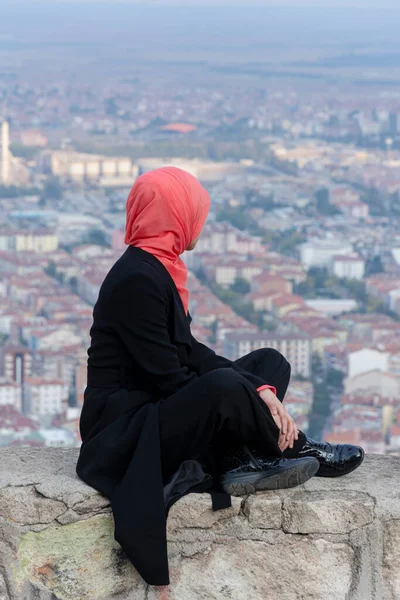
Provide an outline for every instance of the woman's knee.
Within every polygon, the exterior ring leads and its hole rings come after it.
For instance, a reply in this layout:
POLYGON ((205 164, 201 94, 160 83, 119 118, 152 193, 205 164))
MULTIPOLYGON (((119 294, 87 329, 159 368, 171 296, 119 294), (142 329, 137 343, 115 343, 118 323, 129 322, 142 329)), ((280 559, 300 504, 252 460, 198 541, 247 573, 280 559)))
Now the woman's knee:
POLYGON ((237 390, 243 378, 234 370, 230 368, 220 368, 206 373, 202 378, 205 389, 210 393, 210 396, 217 397, 225 396, 237 390))
POLYGON ((275 371, 287 372, 290 376, 291 367, 290 364, 284 355, 274 348, 263 348, 255 351, 257 354, 261 364, 263 363, 271 369, 275 371))

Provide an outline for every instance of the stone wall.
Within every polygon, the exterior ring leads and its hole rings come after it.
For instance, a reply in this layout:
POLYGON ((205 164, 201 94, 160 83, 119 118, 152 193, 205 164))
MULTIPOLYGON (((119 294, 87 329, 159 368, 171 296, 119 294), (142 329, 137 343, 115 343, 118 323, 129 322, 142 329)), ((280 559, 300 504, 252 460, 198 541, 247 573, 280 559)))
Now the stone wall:
MULTIPOLYGON (((305 485, 289 491, 264 493, 242 499, 233 497, 233 507, 213 514, 209 495, 189 495, 173 506, 168 522, 171 581, 168 600, 400 600, 400 459, 369 455, 359 470, 348 476, 334 480, 314 478, 305 485)), ((113 537, 113 521, 108 500, 80 481, 74 472, 78 450, 9 448, 0 450, 0 600, 156 600, 160 592, 144 585, 113 537)))

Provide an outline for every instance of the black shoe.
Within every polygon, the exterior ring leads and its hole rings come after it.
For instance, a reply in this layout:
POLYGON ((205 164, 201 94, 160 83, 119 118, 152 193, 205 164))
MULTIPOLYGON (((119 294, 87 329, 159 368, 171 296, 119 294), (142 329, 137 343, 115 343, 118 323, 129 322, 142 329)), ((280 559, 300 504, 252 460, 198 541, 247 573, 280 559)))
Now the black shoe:
POLYGON ((326 442, 317 442, 307 437, 303 447, 298 453, 298 457, 314 457, 319 461, 320 467, 316 475, 322 477, 338 477, 350 473, 360 466, 363 461, 365 453, 361 447, 352 445, 342 444, 333 445, 326 442))
POLYGON ((264 458, 257 452, 244 447, 224 458, 221 467, 222 476, 221 483, 225 492, 234 496, 241 496, 264 490, 274 490, 294 487, 303 484, 317 472, 320 466, 318 460, 313 457, 307 457, 291 459, 275 458, 264 458))

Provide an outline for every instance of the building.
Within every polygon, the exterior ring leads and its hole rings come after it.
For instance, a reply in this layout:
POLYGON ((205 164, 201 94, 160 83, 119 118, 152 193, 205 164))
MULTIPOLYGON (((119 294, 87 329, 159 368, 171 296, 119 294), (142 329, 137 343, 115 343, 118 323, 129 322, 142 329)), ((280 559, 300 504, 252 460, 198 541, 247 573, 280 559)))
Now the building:
POLYGON ((274 348, 283 354, 291 365, 292 375, 300 375, 306 378, 310 378, 311 366, 311 339, 302 334, 278 334, 271 332, 261 332, 259 333, 248 333, 227 335, 223 344, 224 355, 232 360, 236 359, 260 348, 274 348))
POLYGON ((2 376, 8 381, 21 385, 32 373, 32 354, 29 348, 10 343, 5 343, 0 349, 0 353, 2 368, 2 376))
POLYGON ((301 245, 300 251, 301 259, 301 263, 308 269, 311 267, 328 267, 331 263, 334 256, 343 255, 353 255, 353 249, 351 245, 342 240, 326 239, 316 239, 301 245))
POLYGON ((208 280, 216 283, 224 287, 228 287, 235 283, 236 279, 244 279, 250 283, 252 279, 261 273, 265 270, 265 262, 257 259, 251 260, 235 258, 231 255, 223 257, 216 256, 204 257, 202 264, 204 272, 208 280))
POLYGON ((194 254, 208 253, 213 255, 218 254, 240 254, 245 256, 258 254, 262 255, 265 253, 265 249, 261 241, 245 232, 239 230, 228 223, 222 222, 212 222, 206 224, 196 247, 194 254))
POLYGON ((173 123, 169 123, 160 127, 160 130, 163 131, 174 134, 188 134, 193 132, 197 130, 197 126, 187 123, 175 122, 173 123))
POLYGON ((332 258, 331 267, 331 271, 336 277, 349 279, 362 280, 364 276, 365 272, 365 262, 360 256, 354 255, 350 256, 342 255, 337 255, 332 258))
POLYGON ((369 216, 369 206, 365 202, 359 201, 352 202, 345 202, 337 204, 337 208, 339 208, 343 214, 356 219, 367 219, 369 216))
POLYGON ((346 312, 354 311, 357 307, 357 302, 352 299, 333 299, 319 298, 321 299, 310 300, 306 300, 305 304, 312 309, 321 313, 327 316, 336 316, 346 312))
POLYGON ((24 130, 21 134, 21 142, 24 146, 29 147, 43 147, 47 146, 48 140, 46 136, 38 129, 30 129, 24 130))
POLYGON ((14 234, 15 244, 15 250, 18 252, 23 252, 48 253, 56 251, 58 248, 58 236, 48 231, 25 231, 27 232, 20 231, 14 234))
POLYGON ((301 309, 305 307, 305 303, 303 298, 299 296, 292 294, 274 294, 271 300, 271 310, 273 314, 276 318, 280 319, 284 317, 291 312, 301 309))
POLYGON ((58 236, 53 233, 46 230, 13 231, 12 229, 4 229, 0 231, 0 251, 7 252, 22 252, 26 251, 39 253, 46 252, 53 252, 57 250, 58 246, 58 236))
POLYGON ((0 166, 0 185, 9 186, 13 184, 18 185, 26 185, 29 181, 30 177, 29 172, 24 163, 23 159, 17 158, 13 156, 10 150, 10 146, 9 125, 7 121, 3 121, 1 127, 1 143, 0 166))
POLYGON ((35 416, 44 416, 60 414, 64 412, 68 404, 68 386, 61 380, 54 380, 36 377, 28 377, 25 381, 23 387, 23 410, 26 415, 35 416))
POLYGON ((359 374, 374 370, 378 370, 384 372, 389 372, 389 363, 390 353, 371 348, 363 348, 359 350, 348 353, 348 377, 354 377, 359 374))
POLYGON ((391 398, 400 399, 400 382, 395 376, 389 373, 374 369, 369 371, 357 374, 352 377, 347 377, 344 382, 345 394, 353 394, 362 390, 363 390, 369 394, 379 394, 387 398, 391 398))
POLYGON ((279 275, 272 274, 268 272, 264 272, 259 275, 253 278, 251 282, 251 293, 258 294, 262 295, 264 293, 275 292, 287 294, 291 294, 293 290, 293 284, 289 281, 279 275))
POLYGON ((29 346, 33 351, 48 350, 57 351, 63 348, 66 350, 72 346, 80 347, 82 338, 78 334, 74 332, 74 328, 69 324, 60 324, 44 330, 33 330, 30 335, 29 342, 29 346))
POLYGON ((11 406, 15 408, 18 412, 22 412, 22 385, 18 383, 14 382, 2 377, 0 380, 0 406, 11 406))
POLYGON ((1 181, 2 185, 10 185, 10 161, 9 138, 9 125, 7 121, 3 121, 1 129, 1 181))
POLYGON ((131 186, 138 174, 138 170, 137 166, 133 164, 131 159, 127 157, 106 157, 106 156, 58 150, 59 151, 45 151, 41 154, 38 166, 45 172, 69 181, 86 182, 108 183, 112 185, 114 181, 119 183, 123 182, 131 186))

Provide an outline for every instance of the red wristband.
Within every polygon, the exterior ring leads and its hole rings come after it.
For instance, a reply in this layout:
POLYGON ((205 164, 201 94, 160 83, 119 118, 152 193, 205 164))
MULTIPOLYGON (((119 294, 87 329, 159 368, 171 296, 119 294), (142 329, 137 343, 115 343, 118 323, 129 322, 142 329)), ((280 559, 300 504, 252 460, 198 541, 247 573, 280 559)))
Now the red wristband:
POLYGON ((276 389, 275 387, 271 385, 266 384, 264 385, 263 385, 258 388, 257 387, 257 392, 260 392, 265 389, 270 389, 276 396, 276 389))

